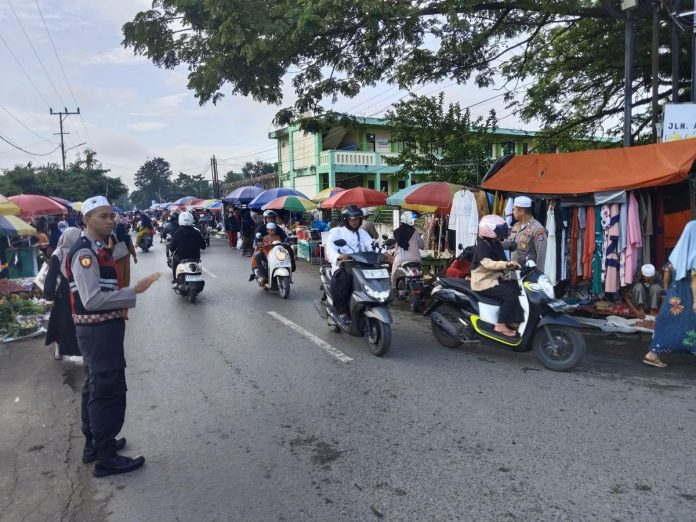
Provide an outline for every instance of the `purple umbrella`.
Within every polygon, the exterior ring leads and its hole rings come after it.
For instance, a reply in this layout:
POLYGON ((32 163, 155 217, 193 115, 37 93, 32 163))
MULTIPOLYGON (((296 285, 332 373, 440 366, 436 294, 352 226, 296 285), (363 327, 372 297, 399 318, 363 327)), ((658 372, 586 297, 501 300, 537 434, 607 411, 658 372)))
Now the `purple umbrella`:
POLYGON ((269 189, 264 191, 249 202, 248 207, 256 209, 260 209, 265 205, 278 198, 284 196, 299 196, 308 199, 304 194, 294 189, 283 187, 269 189))
POLYGON ((223 198, 223 202, 234 204, 236 205, 247 204, 257 196, 262 193, 265 189, 255 186, 244 186, 236 189, 223 198))

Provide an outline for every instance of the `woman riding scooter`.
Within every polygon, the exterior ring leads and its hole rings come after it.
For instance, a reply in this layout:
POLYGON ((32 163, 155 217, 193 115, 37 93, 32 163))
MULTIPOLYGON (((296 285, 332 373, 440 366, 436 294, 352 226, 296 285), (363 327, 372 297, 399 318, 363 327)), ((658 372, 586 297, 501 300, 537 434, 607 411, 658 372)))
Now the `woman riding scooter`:
POLYGON ((498 323, 495 324, 495 331, 510 337, 515 337, 519 335, 516 329, 524 319, 524 313, 519 301, 519 287, 516 281, 502 279, 503 272, 520 268, 518 262, 508 261, 505 255, 502 242, 509 234, 507 223, 502 217, 494 215, 486 215, 481 220, 478 227, 479 235, 476 243, 472 262, 471 283, 471 289, 478 293, 501 301, 498 323))

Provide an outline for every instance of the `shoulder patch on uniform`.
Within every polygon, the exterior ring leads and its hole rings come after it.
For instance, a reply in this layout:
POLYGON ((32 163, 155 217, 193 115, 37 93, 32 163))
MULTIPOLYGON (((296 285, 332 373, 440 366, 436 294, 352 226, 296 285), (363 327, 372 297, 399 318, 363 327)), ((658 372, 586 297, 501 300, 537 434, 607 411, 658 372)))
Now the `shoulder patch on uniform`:
POLYGON ((545 239, 545 235, 543 231, 538 231, 536 234, 536 238, 540 241, 545 239))
POLYGON ((79 258, 80 265, 84 268, 90 268, 92 264, 93 260, 91 255, 80 255, 79 258))

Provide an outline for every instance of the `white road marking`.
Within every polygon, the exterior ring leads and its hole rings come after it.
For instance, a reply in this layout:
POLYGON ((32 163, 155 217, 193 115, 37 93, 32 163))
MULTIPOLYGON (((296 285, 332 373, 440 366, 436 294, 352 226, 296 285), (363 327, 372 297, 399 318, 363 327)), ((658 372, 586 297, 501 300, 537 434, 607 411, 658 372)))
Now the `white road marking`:
POLYGON ((285 324, 303 336, 317 345, 342 362, 348 363, 352 361, 353 359, 345 354, 322 339, 309 332, 292 321, 286 318, 280 314, 274 311, 268 311, 267 313, 285 324))
POLYGON ((218 276, 214 274, 214 273, 207 269, 208 268, 203 267, 203 272, 207 273, 209 275, 214 278, 218 278, 218 276))

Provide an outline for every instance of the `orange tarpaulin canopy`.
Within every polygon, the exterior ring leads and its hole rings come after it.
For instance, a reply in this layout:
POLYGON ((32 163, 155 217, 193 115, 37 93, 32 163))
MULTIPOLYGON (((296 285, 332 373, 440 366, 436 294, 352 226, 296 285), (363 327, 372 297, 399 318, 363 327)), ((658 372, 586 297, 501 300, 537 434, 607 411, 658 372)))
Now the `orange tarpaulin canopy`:
POLYGON ((633 147, 565 153, 515 156, 489 179, 482 184, 484 189, 529 194, 569 195, 660 186, 679 182, 687 178, 696 157, 696 138, 685 140, 633 147))

